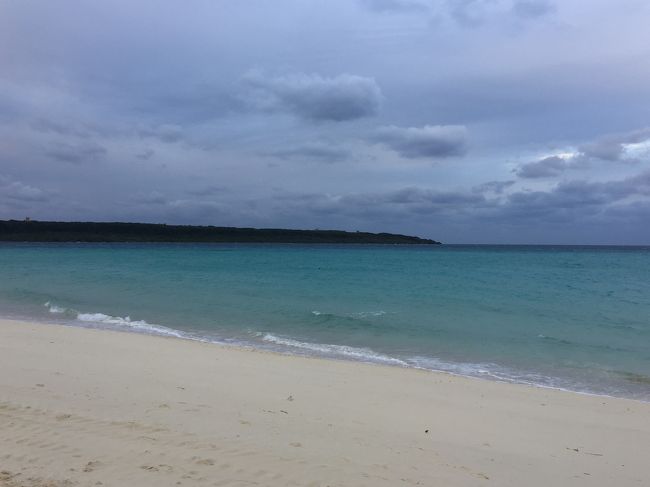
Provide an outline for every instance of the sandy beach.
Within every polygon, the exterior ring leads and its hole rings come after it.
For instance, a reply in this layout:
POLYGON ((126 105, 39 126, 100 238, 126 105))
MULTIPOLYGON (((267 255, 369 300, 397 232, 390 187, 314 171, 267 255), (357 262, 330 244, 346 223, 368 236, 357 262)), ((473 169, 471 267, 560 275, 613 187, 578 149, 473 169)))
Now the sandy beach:
POLYGON ((650 403, 463 378, 420 370, 280 355, 162 337, 0 320, 0 485, 4 487, 221 485, 304 486, 474 486, 487 485, 510 486, 650 486, 647 461, 650 447, 650 403))

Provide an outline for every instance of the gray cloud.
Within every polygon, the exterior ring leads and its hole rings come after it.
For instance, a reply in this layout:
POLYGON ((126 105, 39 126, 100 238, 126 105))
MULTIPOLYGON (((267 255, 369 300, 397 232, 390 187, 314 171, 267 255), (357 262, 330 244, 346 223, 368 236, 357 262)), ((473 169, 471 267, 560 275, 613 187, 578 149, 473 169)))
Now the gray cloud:
POLYGON ((386 204, 407 205, 413 207, 419 207, 419 212, 433 212, 438 211, 444 208, 457 211, 464 207, 485 203, 485 199, 481 194, 449 191, 438 191, 414 187, 411 187, 379 195, 352 198, 348 198, 344 201, 353 201, 362 202, 365 204, 386 204))
POLYGON ((644 128, 620 134, 612 134, 601 137, 591 142, 581 145, 575 153, 562 156, 549 156, 536 161, 520 165, 514 172, 521 178, 545 178, 558 176, 569 169, 586 169, 590 168, 594 160, 600 160, 612 162, 638 162, 637 158, 626 156, 626 146, 650 141, 650 128, 644 128))
POLYGON ((647 198, 650 194, 650 172, 645 172, 633 177, 607 182, 572 181, 561 183, 548 191, 522 191, 511 194, 499 215, 502 218, 542 218, 555 220, 560 219, 571 222, 603 213, 614 205, 631 198, 638 197, 647 198))
POLYGON ((0 176, 0 194, 6 198, 23 202, 44 202, 50 199, 47 192, 41 189, 24 183, 5 176, 0 176))
POLYGON ((426 0, 360 0, 360 3, 368 9, 379 12, 420 12, 429 10, 426 0))
POLYGON ((373 78, 344 74, 328 78, 313 74, 292 74, 274 77, 266 76, 259 72, 253 72, 244 77, 246 90, 242 97, 252 107, 261 110, 289 112, 301 118, 317 121, 347 121, 376 115, 379 109, 382 97, 380 88, 373 78))
POLYGON ((625 133, 608 135, 598 139, 593 142, 582 145, 579 149, 585 156, 597 158, 609 161, 618 161, 624 158, 625 152, 625 145, 641 143, 641 142, 650 141, 650 128, 643 128, 625 133))
POLYGON ((506 181, 490 181, 479 185, 474 187, 473 190, 474 192, 483 193, 487 193, 492 192, 499 195, 503 193, 506 189, 514 185, 517 182, 513 180, 508 180, 506 181))
POLYGON ((387 146, 406 158, 444 158, 463 155, 466 151, 467 130, 464 126, 456 125, 426 125, 422 127, 407 127, 387 126, 379 128, 374 135, 373 140, 387 146))
POLYGON ((362 6, 374 12, 387 13, 410 13, 417 14, 428 13, 432 15, 432 19, 449 18, 455 23, 462 27, 471 28, 479 27, 488 21, 497 21, 512 15, 520 19, 534 19, 548 15, 556 10, 556 5, 550 0, 359 0, 362 6))
POLYGON ((97 160, 103 157, 107 154, 106 148, 94 142, 83 142, 78 144, 72 143, 55 143, 46 149, 45 155, 58 161, 74 164, 81 164, 97 160))
MULTIPOLYGON (((281 203, 280 213, 287 215, 288 220, 301 221, 318 216, 321 221, 344 221, 353 227, 363 221, 379 219, 410 228, 425 225, 433 236, 462 229, 472 228, 481 233, 493 234, 497 230, 508 229, 514 242, 530 243, 536 241, 579 242, 581 233, 588 228, 606 242, 612 228, 627 229, 626 225, 636 225, 650 214, 650 171, 627 178, 606 182, 594 182, 579 180, 562 183, 544 191, 517 190, 507 194, 495 194, 488 187, 483 193, 476 191, 443 191, 418 187, 408 187, 391 191, 369 193, 281 195, 276 201, 281 203), (564 239, 559 239, 557 235, 545 234, 550 229, 564 232, 564 239)), ((635 229, 636 235, 650 237, 650 232, 646 225, 644 230, 635 229)))
POLYGON ((409 187, 394 191, 382 193, 351 195, 346 196, 341 199, 342 204, 348 204, 366 206, 384 205, 386 204, 420 206, 422 211, 426 209, 430 211, 446 207, 450 207, 458 209, 464 205, 471 205, 484 202, 484 197, 478 194, 472 193, 448 191, 437 191, 413 187, 409 187))
POLYGON ((152 149, 146 149, 141 152, 135 154, 135 155, 138 159, 145 160, 145 161, 150 159, 155 155, 155 151, 152 149))
POLYGON ((587 14, 582 0, 335 0, 311 3, 308 15, 300 2, 195 2, 190 9, 185 3, 160 0, 153 9, 148 3, 117 0, 110 2, 3 2, 0 27, 0 173, 12 179, 0 182, 0 215, 5 218, 74 219, 362 229, 420 234, 449 242, 475 242, 650 243, 650 203, 641 175, 650 169, 650 145, 647 134, 648 114, 650 64, 645 61, 650 40, 650 13, 643 1, 627 2, 625 8, 610 0, 590 0, 587 14), (429 164, 437 159, 465 153, 469 138, 465 131, 471 131, 471 155, 460 164, 429 164), (617 39, 602 51, 591 48, 605 38, 617 39), (406 164, 376 163, 382 159, 426 162, 406 164), (511 160, 527 163, 511 171, 511 160), (450 135, 444 124, 461 128, 450 135), (241 78, 252 66, 260 69, 241 78))
POLYGON ((147 205, 164 205, 168 203, 168 198, 162 193, 158 191, 153 191, 146 193, 141 193, 132 200, 136 203, 139 203, 147 205))
POLYGON ((31 123, 31 127, 35 130, 45 133, 52 133, 63 136, 74 136, 82 138, 87 138, 91 136, 91 131, 86 127, 80 127, 75 124, 65 123, 61 121, 53 120, 45 118, 40 118, 31 123))
POLYGON ((570 167, 570 163, 564 158, 557 156, 549 156, 537 161, 532 162, 521 165, 516 171, 517 175, 522 178, 544 178, 556 176, 560 174, 570 167))
POLYGON ((459 24, 466 27, 475 27, 480 25, 484 22, 485 18, 488 13, 490 8, 494 5, 494 2, 489 0, 447 0, 448 7, 450 16, 459 24))
POLYGON ((513 12, 520 17, 525 18, 537 18, 548 14, 554 12, 556 8, 555 4, 548 0, 515 0, 512 7, 513 12))
POLYGON ((183 130, 181 126, 176 124, 163 124, 153 127, 143 127, 138 130, 138 134, 142 137, 152 137, 161 140, 162 142, 171 143, 177 142, 183 139, 183 130))
POLYGON ((220 186, 216 186, 212 185, 210 186, 206 186, 198 189, 194 189, 187 191, 188 194, 201 197, 208 196, 212 196, 216 195, 221 194, 227 191, 227 188, 220 186))
POLYGON ((311 161, 327 163, 339 162, 349 160, 352 156, 350 151, 338 145, 322 143, 310 143, 291 148, 272 151, 266 153, 266 155, 282 159, 311 161))

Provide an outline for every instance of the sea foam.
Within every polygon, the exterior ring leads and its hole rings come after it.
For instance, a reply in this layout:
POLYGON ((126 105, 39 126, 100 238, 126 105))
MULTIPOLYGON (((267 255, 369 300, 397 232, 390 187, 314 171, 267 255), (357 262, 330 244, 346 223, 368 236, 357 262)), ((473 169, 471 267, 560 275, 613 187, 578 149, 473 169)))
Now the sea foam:
POLYGON ((102 313, 82 313, 71 309, 58 306, 50 302, 46 302, 45 305, 51 314, 64 314, 71 315, 76 321, 108 327, 126 328, 132 330, 144 333, 182 338, 193 338, 180 331, 163 326, 149 323, 143 320, 132 320, 129 316, 123 317, 118 317, 109 315, 102 313))
POLYGON ((360 348, 340 345, 304 342, 289 338, 283 337, 279 337, 268 333, 263 335, 263 340, 267 342, 295 349, 301 349, 325 356, 344 357, 366 362, 390 364, 404 366, 409 366, 406 362, 396 358, 381 354, 367 348, 360 348))

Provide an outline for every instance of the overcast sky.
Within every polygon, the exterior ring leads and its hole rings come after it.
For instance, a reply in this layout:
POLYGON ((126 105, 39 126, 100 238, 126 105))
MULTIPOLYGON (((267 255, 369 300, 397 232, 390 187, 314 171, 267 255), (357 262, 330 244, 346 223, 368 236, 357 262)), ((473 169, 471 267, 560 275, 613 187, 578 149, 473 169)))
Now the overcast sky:
POLYGON ((326 228, 407 233, 455 243, 650 244, 650 3, 646 0, 318 0, 0 0, 0 218, 64 220, 131 221, 266 227, 326 228))

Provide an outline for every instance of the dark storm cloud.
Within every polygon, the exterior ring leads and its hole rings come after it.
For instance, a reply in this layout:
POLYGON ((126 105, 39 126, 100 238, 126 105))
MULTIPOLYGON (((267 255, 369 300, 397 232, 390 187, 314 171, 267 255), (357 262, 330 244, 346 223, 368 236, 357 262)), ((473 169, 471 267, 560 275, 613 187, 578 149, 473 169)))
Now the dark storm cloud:
POLYGON ((372 139, 388 147, 406 158, 414 159, 421 158, 437 159, 463 155, 466 151, 467 130, 464 126, 456 125, 426 125, 422 127, 407 127, 387 126, 377 129, 372 139))
POLYGON ((246 89, 243 98, 251 107, 261 110, 287 112, 304 119, 319 121, 347 121, 376 115, 379 109, 382 97, 380 88, 373 78, 344 74, 332 77, 325 77, 315 74, 291 74, 280 76, 268 76, 258 72, 251 72, 243 79, 246 89))
POLYGON ((301 161, 302 160, 329 163, 345 161, 353 157, 350 151, 344 148, 332 144, 318 143, 311 143, 292 148, 271 151, 265 154, 276 158, 301 161))
POLYGON ((58 161, 74 164, 81 164, 94 161, 104 157, 107 153, 106 148, 94 142, 84 142, 80 143, 55 143, 46 149, 45 155, 58 161))

